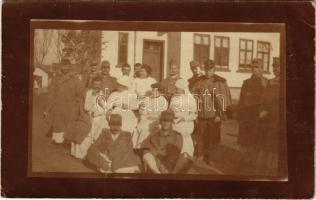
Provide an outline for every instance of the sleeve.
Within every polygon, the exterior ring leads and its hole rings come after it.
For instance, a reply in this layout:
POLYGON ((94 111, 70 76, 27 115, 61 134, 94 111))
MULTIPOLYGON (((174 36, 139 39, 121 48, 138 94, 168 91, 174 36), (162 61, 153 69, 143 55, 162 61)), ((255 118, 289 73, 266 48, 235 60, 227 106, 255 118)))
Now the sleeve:
POLYGON ((242 108, 244 106, 246 95, 248 89, 247 88, 247 83, 248 82, 244 81, 241 88, 240 96, 239 101, 239 105, 238 103, 239 108, 242 108))
POLYGON ((83 83, 79 78, 75 77, 76 83, 76 94, 80 101, 83 100, 83 99, 85 95, 85 88, 83 83))
POLYGON ((238 106, 238 119, 241 120, 242 120, 243 116, 244 109, 246 97, 247 91, 248 90, 247 86, 247 82, 245 80, 242 85, 241 92, 240 91, 240 96, 238 106))
POLYGON ((90 90, 86 92, 84 103, 84 109, 87 111, 89 111, 93 108, 94 104, 94 103, 91 97, 91 92, 90 90))
POLYGON ((268 96, 267 92, 269 88, 269 84, 270 84, 269 80, 268 80, 266 88, 264 90, 263 94, 261 98, 261 101, 260 106, 261 104, 260 109, 260 111, 267 111, 268 103, 267 96, 268 96))
POLYGON ((50 111, 54 103, 55 91, 56 93, 57 84, 56 77, 53 77, 50 85, 48 89, 48 104, 46 110, 49 111, 50 111))
POLYGON ((161 153, 158 148, 159 147, 155 145, 153 140, 151 139, 154 139, 150 136, 146 138, 142 143, 141 148, 145 148, 146 149, 145 152, 149 152, 153 154, 155 156, 160 155, 158 154, 162 154, 161 153))
POLYGON ((107 152, 101 152, 101 147, 105 145, 106 145, 104 141, 105 141, 105 133, 103 132, 100 136, 96 141, 96 142, 92 144, 93 145, 89 148, 86 159, 93 165, 98 168, 100 168, 106 171, 110 169, 109 167, 110 167, 109 163, 104 157, 104 156, 108 157, 107 152))
POLYGON ((188 114, 189 113, 186 120, 188 121, 192 121, 196 119, 197 117, 197 106, 196 99, 192 96, 191 98, 190 96, 189 103, 189 110, 188 114))

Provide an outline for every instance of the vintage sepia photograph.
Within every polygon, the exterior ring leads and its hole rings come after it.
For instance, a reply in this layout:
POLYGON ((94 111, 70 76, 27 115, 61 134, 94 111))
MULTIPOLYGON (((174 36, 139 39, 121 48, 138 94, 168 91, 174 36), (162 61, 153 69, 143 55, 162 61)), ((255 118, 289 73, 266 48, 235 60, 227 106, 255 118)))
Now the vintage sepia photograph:
POLYGON ((244 23, 142 22, 63 20, 32 20, 30 24, 30 101, 30 117, 28 164, 28 176, 96 177, 163 178, 173 177, 177 178, 221 180, 268 180, 287 181, 287 146, 285 110, 286 103, 285 88, 285 31, 284 24, 244 23))

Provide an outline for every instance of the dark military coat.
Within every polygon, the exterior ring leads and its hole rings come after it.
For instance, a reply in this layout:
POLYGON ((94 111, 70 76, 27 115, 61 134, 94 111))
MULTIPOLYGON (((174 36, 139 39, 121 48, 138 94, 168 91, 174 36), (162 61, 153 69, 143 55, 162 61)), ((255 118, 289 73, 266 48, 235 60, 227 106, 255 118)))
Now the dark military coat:
POLYGON ((83 102, 85 89, 80 79, 73 73, 69 73, 65 75, 60 74, 53 78, 52 82, 49 89, 49 104, 48 109, 52 122, 53 132, 64 132, 69 124, 71 122, 75 121, 79 116, 80 106, 83 102))
POLYGON ((239 144, 245 146, 256 146, 258 139, 259 130, 260 124, 259 117, 262 100, 263 94, 266 86, 267 80, 266 78, 260 78, 252 74, 251 78, 247 79, 243 82, 240 95, 238 111, 239 131, 239 135, 238 140, 239 144))

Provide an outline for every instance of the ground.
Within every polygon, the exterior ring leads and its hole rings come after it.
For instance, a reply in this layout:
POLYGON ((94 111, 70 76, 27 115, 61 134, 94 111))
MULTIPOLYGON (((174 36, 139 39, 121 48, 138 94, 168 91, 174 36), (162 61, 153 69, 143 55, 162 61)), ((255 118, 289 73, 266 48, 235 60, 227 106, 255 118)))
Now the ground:
MULTIPOLYGON (((32 146, 32 172, 95 172, 88 167, 80 160, 70 156, 70 152, 69 147, 55 146, 47 135, 48 125, 45 121, 42 114, 45 108, 47 101, 47 95, 39 95, 35 94, 33 100, 32 146)), ((238 123, 234 120, 228 120, 222 124, 221 144, 218 150, 215 163, 211 166, 206 164, 203 162, 194 162, 194 167, 190 168, 188 173, 195 174, 209 174, 218 175, 222 174, 227 175, 251 175, 255 171, 253 166, 247 163, 247 155, 243 154, 238 148, 237 142, 238 130, 238 123)))

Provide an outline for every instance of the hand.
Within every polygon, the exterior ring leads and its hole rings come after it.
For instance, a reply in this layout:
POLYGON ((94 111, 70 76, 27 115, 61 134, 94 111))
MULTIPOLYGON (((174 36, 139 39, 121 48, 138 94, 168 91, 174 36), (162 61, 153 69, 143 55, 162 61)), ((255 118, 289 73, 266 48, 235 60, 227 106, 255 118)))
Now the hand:
POLYGON ((214 120, 215 123, 222 121, 220 120, 222 119, 218 116, 216 116, 214 120))
POLYGON ((259 117, 259 118, 263 118, 267 117, 268 113, 269 112, 264 110, 260 112, 259 117))

